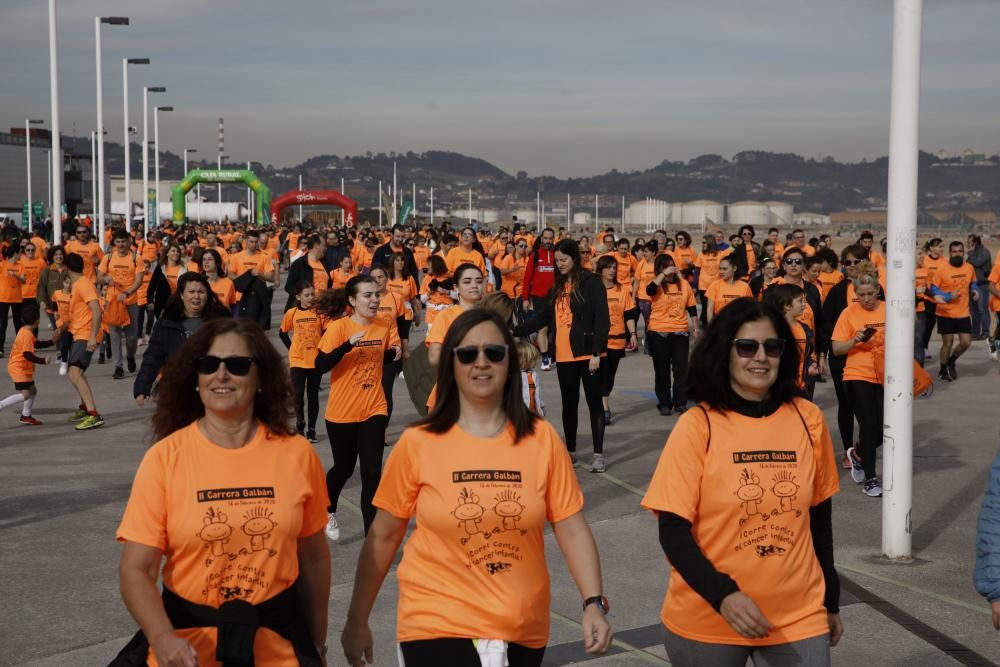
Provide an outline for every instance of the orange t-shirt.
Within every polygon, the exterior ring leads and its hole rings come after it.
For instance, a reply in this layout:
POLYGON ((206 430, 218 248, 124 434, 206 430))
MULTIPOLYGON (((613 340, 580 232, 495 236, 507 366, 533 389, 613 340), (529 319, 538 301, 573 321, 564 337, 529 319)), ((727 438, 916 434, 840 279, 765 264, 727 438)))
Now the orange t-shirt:
POLYGON ((686 269, 695 266, 697 255, 696 251, 689 246, 684 248, 676 247, 674 251, 662 250, 666 253, 670 255, 674 258, 676 266, 680 269, 686 269))
POLYGON ((943 255, 940 255, 936 258, 932 258, 929 254, 924 256, 922 267, 928 270, 928 280, 932 279, 936 271, 949 266, 948 258, 943 255))
POLYGON ((292 332, 292 343, 288 352, 289 367, 294 368, 304 368, 311 369, 315 368, 315 360, 318 353, 317 347, 328 321, 314 310, 303 310, 297 307, 293 307, 285 313, 280 326, 280 332, 292 332))
POLYGON ((610 256, 615 259, 617 268, 617 280, 621 285, 631 286, 633 278, 637 275, 637 269, 638 261, 631 253, 627 253, 623 259, 617 251, 606 253, 606 256, 610 256))
POLYGON ((805 374, 808 361, 806 357, 806 353, 809 342, 804 328, 800 322, 796 321, 791 324, 792 337, 797 346, 799 354, 798 385, 801 389, 805 387, 805 374))
POLYGON ((93 324, 93 314, 88 304, 100 301, 98 293, 93 283, 84 277, 76 280, 72 285, 69 310, 69 332, 72 336, 74 341, 89 341, 93 324))
POLYGON ((548 421, 536 420, 535 431, 515 445, 510 427, 494 438, 476 438, 456 426, 443 435, 433 434, 417 428, 407 428, 388 458, 373 504, 400 519, 416 519, 397 571, 399 590, 396 630, 398 642, 449 637, 466 638, 489 637, 540 649, 549 639, 550 584, 544 545, 544 524, 560 522, 582 511, 584 500, 565 445, 548 421))
POLYGON ((43 259, 37 258, 38 254, 36 250, 36 259, 29 259, 24 257, 20 260, 21 270, 26 282, 21 286, 22 300, 37 299, 37 291, 40 274, 46 265, 43 259))
POLYGON ((30 327, 22 326, 17 333, 8 360, 7 368, 11 381, 15 383, 32 382, 34 378, 35 363, 25 358, 25 353, 33 354, 35 350, 36 336, 30 327))
POLYGON ((417 289, 415 281, 412 277, 408 277, 404 280, 400 279, 389 279, 387 282, 387 289, 398 297, 403 304, 405 317, 406 321, 412 321, 414 316, 412 301, 417 295, 417 289))
MULTIPOLYGON (((253 605, 263 602, 286 590, 299 576, 297 539, 315 535, 326 523, 327 496, 324 469, 313 447, 302 436, 277 436, 260 424, 254 437, 241 449, 227 449, 210 442, 196 422, 155 443, 146 453, 137 471, 124 515, 116 533, 117 541, 141 544, 163 551, 167 556, 162 575, 164 586, 193 603, 216 607, 229 600, 241 599, 253 605)), ((255 635, 254 654, 257 664, 291 667, 298 665, 291 643, 267 628, 260 628, 255 635)), ((215 657, 217 628, 177 629, 176 634, 194 645, 201 666, 220 666, 215 657)), ((148 664, 157 664, 151 650, 148 664)))
MULTIPOLYGON (((996 288, 1000 288, 1000 260, 994 264, 994 266, 988 278, 989 282, 996 288)), ((991 293, 989 301, 989 309, 994 312, 1000 312, 1000 299, 991 293)))
MULTIPOLYGON (((425 314, 425 320, 428 326, 428 335, 431 326, 440 312, 449 308, 455 304, 455 300, 448 294, 443 293, 437 290, 430 291, 430 282, 435 279, 428 277, 424 279, 419 290, 421 295, 427 295, 425 314)), ((446 275, 435 278, 439 281, 446 279, 446 275)))
POLYGON ((345 287, 349 279, 359 274, 355 271, 345 272, 339 267, 330 272, 329 275, 332 282, 332 289, 341 289, 345 287))
POLYGON ((226 277, 221 277, 213 281, 209 281, 212 292, 215 294, 221 304, 227 308, 229 308, 238 301, 237 294, 234 284, 230 278, 226 277))
POLYGON ((915 312, 920 313, 925 312, 927 295, 926 290, 928 283, 928 270, 920 266, 915 269, 915 291, 924 290, 924 293, 915 293, 915 312))
POLYGON ((831 337, 832 341, 846 342, 852 339, 858 332, 870 327, 876 329, 876 333, 867 342, 856 344, 847 354, 843 376, 843 380, 856 380, 879 384, 884 381, 885 323, 886 306, 884 301, 879 301, 876 308, 871 311, 865 310, 860 303, 851 304, 840 314, 831 337))
MULTIPOLYGON (((182 265, 170 266, 169 264, 165 264, 160 267, 169 285, 171 293, 176 291, 180 276, 182 273, 182 265)), ((186 273, 186 267, 183 267, 186 273)))
POLYGON ((22 294, 22 284, 18 278, 7 273, 12 270, 18 275, 23 275, 22 272, 21 262, 12 262, 8 260, 0 260, 0 303, 21 303, 23 299, 22 294))
POLYGON ((618 284, 607 289, 607 297, 610 325, 607 346, 609 350, 624 350, 627 340, 626 324, 624 317, 624 313, 635 308, 635 303, 632 297, 630 287, 618 284))
POLYGON ((431 253, 430 249, 425 245, 418 245, 413 248, 414 261, 419 271, 424 272, 427 270, 428 266, 429 257, 431 253))
POLYGON ((731 248, 724 251, 717 252, 713 254, 705 253, 699 254, 695 260, 694 266, 700 269, 698 280, 697 289, 703 291, 707 291, 710 286, 719 278, 719 263, 723 257, 727 256, 732 252, 731 248))
POLYGON ((663 282, 651 300, 651 310, 647 328, 650 332, 665 333, 679 333, 688 331, 688 316, 687 309, 696 305, 694 293, 687 281, 681 279, 676 283, 663 282), (668 291, 664 292, 662 285, 667 285, 668 291))
POLYGON ((936 307, 936 316, 948 318, 964 318, 970 316, 969 304, 970 300, 970 286, 975 284, 975 271, 971 264, 964 262, 961 267, 956 268, 948 264, 937 270, 929 281, 943 291, 952 293, 953 297, 949 303, 938 303, 936 307))
POLYGON ((654 264, 655 266, 655 258, 648 261, 645 258, 638 261, 635 272, 638 283, 635 299, 645 301, 649 301, 650 299, 645 291, 648 285, 655 277, 654 264))
POLYGON ((449 251, 445 260, 450 274, 453 274, 460 265, 467 263, 477 266, 485 276, 486 270, 486 266, 485 261, 481 253, 476 250, 465 251, 461 246, 456 246, 449 251))
POLYGON ((570 284, 566 282, 564 294, 556 297, 554 303, 555 339, 555 359, 557 363, 589 360, 592 355, 573 356, 570 340, 570 332, 573 322, 573 317, 570 300, 574 298, 570 293, 570 284))
POLYGON ((679 574, 673 571, 661 613, 661 622, 680 636, 700 642, 752 646, 782 644, 825 635, 829 631, 823 574, 812 542, 808 510, 839 492, 839 482, 830 433, 820 408, 805 399, 796 399, 765 418, 749 418, 732 411, 721 413, 711 410, 692 409, 681 416, 668 438, 641 506, 655 512, 671 512, 691 522, 693 537, 708 560, 720 571, 727 573, 754 602, 773 626, 767 638, 750 639, 738 634, 679 574))
POLYGON ((443 344, 444 339, 451 325, 465 310, 461 305, 456 304, 439 311, 431 323, 430 318, 428 321, 428 331, 425 338, 425 344, 428 348, 432 343, 443 344))
POLYGON ((328 289, 330 281, 330 277, 323 264, 319 261, 307 259, 307 263, 312 271, 312 282, 314 290, 317 296, 322 292, 328 289))
POLYGON ((496 266, 502 270, 507 270, 513 268, 517 269, 509 274, 502 275, 501 291, 512 299, 518 298, 521 293, 521 285, 523 281, 524 273, 528 258, 527 255, 518 260, 513 253, 502 258, 496 266))
MULTIPOLYGON (((122 293, 132 287, 136 278, 142 271, 141 260, 137 260, 130 252, 123 257, 116 251, 103 257, 99 267, 99 271, 110 276, 115 287, 122 293)), ((135 305, 138 301, 138 291, 126 297, 126 305, 135 305)))
POLYGON ((150 264, 158 260, 159 246, 155 241, 148 241, 138 240, 138 244, 140 248, 140 253, 142 257, 146 262, 150 264))
POLYGON ((340 361, 331 371, 329 396, 325 414, 325 420, 337 423, 353 423, 362 422, 376 415, 388 415, 387 403, 381 385, 384 354, 391 346, 400 346, 400 341, 394 320, 389 326, 375 320, 367 326, 356 323, 349 317, 342 317, 330 323, 320 340, 318 348, 320 352, 328 353, 347 342, 351 336, 363 330, 367 333, 340 361))
POLYGON ((736 280, 731 284, 721 279, 717 279, 709 288, 706 292, 706 297, 713 303, 713 315, 717 315, 723 308, 736 299, 747 297, 752 298, 753 294, 748 284, 740 280, 736 280))
POLYGON ((259 251, 250 256, 245 250, 230 256, 229 259, 228 275, 232 277, 237 278, 241 276, 248 271, 255 269, 261 274, 267 273, 271 271, 270 259, 267 255, 259 251))
POLYGON ((85 245, 74 239, 67 242, 65 248, 67 254, 74 253, 80 255, 84 261, 84 267, 83 274, 90 282, 95 283, 97 277, 96 272, 97 266, 104 255, 99 246, 95 241, 91 240, 85 245))
POLYGON ((56 304, 57 314, 57 327, 61 327, 69 321, 69 317, 71 297, 71 293, 61 289, 55 291, 52 295, 52 301, 56 304))
POLYGON ((838 270, 827 272, 820 272, 818 279, 815 284, 820 291, 821 299, 824 302, 831 289, 841 282, 845 279, 844 275, 838 270))
POLYGON ((398 318, 405 316, 406 310, 402 298, 387 287, 387 291, 380 298, 378 310, 374 320, 382 322, 385 326, 395 325, 398 318))

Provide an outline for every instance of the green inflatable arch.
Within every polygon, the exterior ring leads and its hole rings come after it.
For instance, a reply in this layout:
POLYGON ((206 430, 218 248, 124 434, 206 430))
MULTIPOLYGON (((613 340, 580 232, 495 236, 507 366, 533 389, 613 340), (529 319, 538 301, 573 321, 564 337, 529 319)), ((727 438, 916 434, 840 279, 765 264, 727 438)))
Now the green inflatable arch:
POLYGON ((174 223, 182 224, 186 223, 186 194, 199 183, 231 183, 242 182, 252 189, 256 195, 256 209, 255 214, 258 226, 262 226, 270 222, 271 191, 252 171, 236 169, 196 169, 189 172, 181 182, 172 189, 173 219, 174 223))

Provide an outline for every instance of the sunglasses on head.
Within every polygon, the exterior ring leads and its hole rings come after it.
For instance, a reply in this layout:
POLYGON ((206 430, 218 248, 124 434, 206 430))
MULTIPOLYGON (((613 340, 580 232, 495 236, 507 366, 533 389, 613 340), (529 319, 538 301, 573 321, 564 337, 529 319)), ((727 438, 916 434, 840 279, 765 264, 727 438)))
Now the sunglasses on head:
POLYGON ((751 358, 755 357, 760 346, 763 346, 766 356, 770 358, 780 358, 783 353, 785 345, 785 340, 777 338, 770 338, 763 341, 758 341, 754 339, 736 339, 732 341, 733 346, 738 356, 742 358, 751 358))
POLYGON ((480 349, 485 355, 487 360, 491 363, 501 363, 505 358, 507 353, 507 349, 506 345, 487 344, 481 347, 473 346, 466 346, 455 348, 454 351, 457 361, 464 365, 469 365, 475 363, 479 356, 480 349))
POLYGON ((221 363, 225 365, 227 372, 235 376, 246 376, 250 371, 252 365, 255 361, 254 357, 242 356, 238 356, 220 357, 212 355, 206 355, 199 357, 196 361, 196 367, 199 374, 207 375, 214 374, 218 369, 221 363))
POLYGON ((782 262, 786 265, 800 265, 804 263, 804 260, 800 258, 791 258, 787 259, 782 262))

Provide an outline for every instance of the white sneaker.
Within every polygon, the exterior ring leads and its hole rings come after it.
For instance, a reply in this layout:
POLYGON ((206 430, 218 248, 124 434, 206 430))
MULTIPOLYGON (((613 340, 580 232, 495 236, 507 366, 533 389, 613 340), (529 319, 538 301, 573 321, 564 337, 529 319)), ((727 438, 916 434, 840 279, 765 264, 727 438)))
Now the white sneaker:
POLYGON ((542 371, 550 371, 551 369, 551 361, 546 357, 542 359, 541 368, 542 371))
POLYGON ((862 488, 864 494, 870 497, 882 497, 882 488, 879 480, 876 476, 872 478, 864 481, 863 490, 862 488))
POLYGON ((68 372, 68 363, 66 362, 60 362, 59 375, 62 376, 66 376, 68 372))
POLYGON ((330 513, 328 516, 328 522, 325 529, 325 533, 328 539, 333 542, 338 542, 340 535, 340 530, 335 513, 330 513))
POLYGON ((603 454, 594 454, 592 462, 590 471, 593 473, 602 473, 606 471, 607 467, 604 458, 603 454))
POLYGON ((864 470, 859 455, 858 455, 855 447, 852 447, 847 450, 847 455, 851 462, 852 466, 850 473, 853 481, 858 484, 861 484, 866 481, 864 470))

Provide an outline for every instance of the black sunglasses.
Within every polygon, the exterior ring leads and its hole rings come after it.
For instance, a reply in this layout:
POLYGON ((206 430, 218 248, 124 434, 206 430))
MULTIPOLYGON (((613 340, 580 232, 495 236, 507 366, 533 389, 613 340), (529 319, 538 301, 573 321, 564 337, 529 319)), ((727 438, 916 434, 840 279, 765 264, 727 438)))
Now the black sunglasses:
POLYGON ((763 346, 766 356, 772 358, 781 358, 785 347, 785 340, 778 338, 770 338, 761 342, 754 339, 734 339, 732 342, 737 355, 742 358, 751 358, 755 357, 760 346, 763 346))
POLYGON ((235 376, 246 376, 250 371, 252 365, 255 361, 254 357, 240 356, 231 356, 223 358, 211 355, 206 355, 199 357, 196 361, 196 366, 198 374, 207 375, 214 374, 218 369, 220 364, 224 364, 228 372, 235 376))
POLYGON ((456 357, 460 364, 469 365, 475 363, 479 356, 480 348, 490 363, 501 363, 505 358, 507 353, 507 349, 506 345, 487 344, 481 347, 471 346, 466 346, 453 349, 456 357))
POLYGON ((849 260, 845 259, 840 262, 845 266, 853 266, 859 264, 862 260, 853 259, 855 260, 849 260))
POLYGON ((805 262, 800 258, 791 258, 787 259, 782 262, 786 265, 800 265, 805 262))

